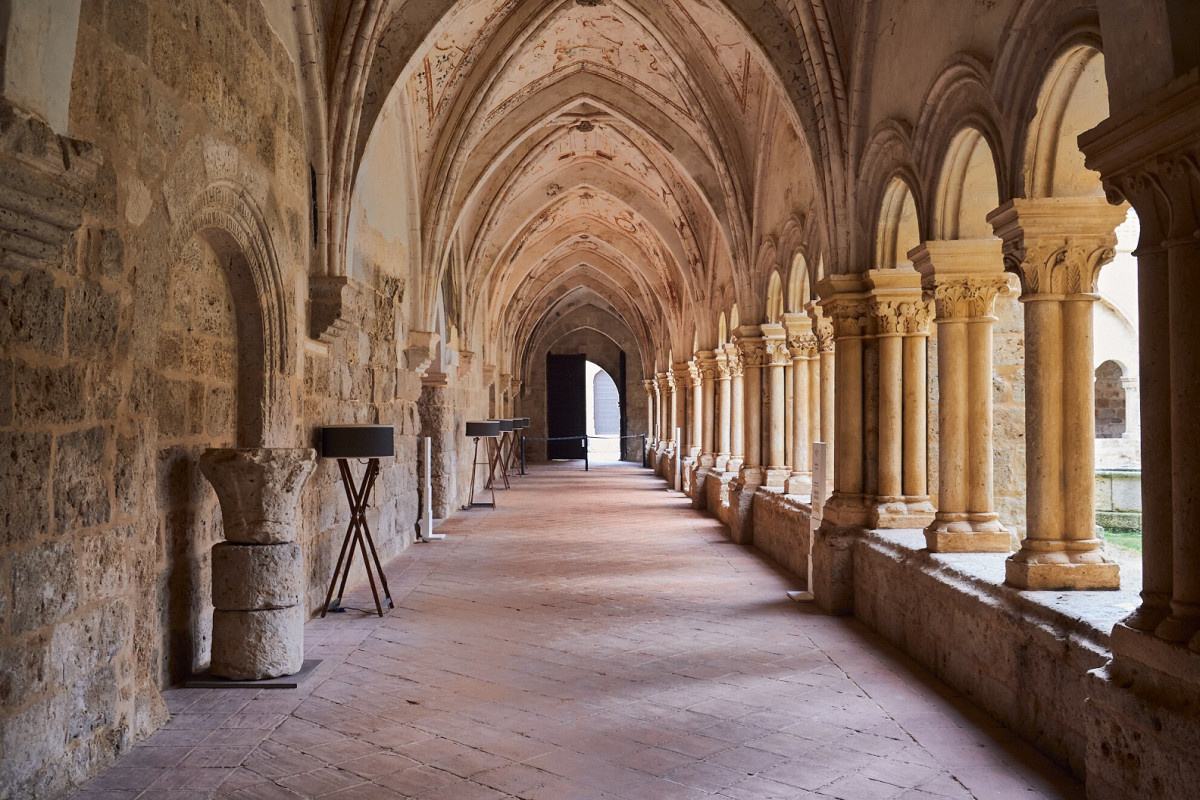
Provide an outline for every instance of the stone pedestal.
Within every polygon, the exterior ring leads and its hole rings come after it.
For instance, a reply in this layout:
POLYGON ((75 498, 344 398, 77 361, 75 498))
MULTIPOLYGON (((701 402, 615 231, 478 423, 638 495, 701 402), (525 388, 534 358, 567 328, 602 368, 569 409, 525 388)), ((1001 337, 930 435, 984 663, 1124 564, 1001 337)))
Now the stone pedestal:
POLYGON ((306 615, 302 602, 304 579, 302 558, 296 540, 294 514, 304 485, 315 466, 316 451, 309 449, 261 449, 209 449, 200 458, 200 469, 213 486, 220 502, 226 541, 213 547, 212 588, 214 608, 211 672, 215 676, 238 680, 256 680, 296 674, 303 665, 303 627, 306 615))

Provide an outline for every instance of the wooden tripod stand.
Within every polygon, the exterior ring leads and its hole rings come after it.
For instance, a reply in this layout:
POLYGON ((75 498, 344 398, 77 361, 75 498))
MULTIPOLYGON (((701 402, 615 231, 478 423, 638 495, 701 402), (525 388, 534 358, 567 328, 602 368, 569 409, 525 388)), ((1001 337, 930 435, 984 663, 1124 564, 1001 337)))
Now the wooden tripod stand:
POLYGON ((373 563, 389 608, 395 608, 370 531, 366 516, 369 499, 379 472, 379 458, 370 458, 361 483, 356 487, 348 459, 338 458, 339 469, 351 511, 351 516, 321 614, 322 619, 330 608, 339 608, 353 560, 355 545, 360 549, 378 614, 382 618, 383 612, 372 569, 373 563), (336 602, 331 605, 334 589, 339 581, 339 573, 341 573, 336 602))

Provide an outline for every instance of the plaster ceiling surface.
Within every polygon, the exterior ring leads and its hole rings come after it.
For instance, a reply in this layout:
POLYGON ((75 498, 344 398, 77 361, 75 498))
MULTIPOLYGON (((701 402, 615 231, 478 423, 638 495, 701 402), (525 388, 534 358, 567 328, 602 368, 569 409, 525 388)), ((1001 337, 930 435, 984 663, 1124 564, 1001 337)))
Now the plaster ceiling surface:
MULTIPOLYGON (((770 62, 738 19, 717 0, 460 0, 433 27, 392 89, 406 103, 418 172, 422 246, 427 269, 456 269, 455 284, 464 288, 468 318, 482 318, 483 348, 521 331, 531 336, 565 294, 587 280, 590 293, 613 307, 648 349, 687 351, 697 333, 714 337, 716 322, 706 310, 733 296, 739 273, 754 261, 753 207, 772 171, 759 156, 763 135, 777 129, 779 109, 791 107, 770 75, 770 62)), ((643 352, 646 364, 655 363, 656 352, 643 352)), ((517 345, 499 345, 505 356, 517 345)))

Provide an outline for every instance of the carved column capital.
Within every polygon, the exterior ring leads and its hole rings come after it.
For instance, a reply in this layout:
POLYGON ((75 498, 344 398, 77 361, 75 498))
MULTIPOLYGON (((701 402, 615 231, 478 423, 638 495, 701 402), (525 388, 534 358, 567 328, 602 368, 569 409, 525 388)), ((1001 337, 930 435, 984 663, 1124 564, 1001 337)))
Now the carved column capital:
POLYGON ((736 344, 743 368, 752 367, 761 367, 766 361, 766 350, 764 340, 756 337, 737 340, 736 344))
POLYGON ((834 340, 863 336, 867 331, 872 309, 868 303, 860 299, 854 300, 839 300, 830 302, 826 307, 830 315, 830 325, 834 340))
POLYGON ((933 293, 938 319, 956 319, 990 317, 994 314, 996 297, 1009 293, 1008 283, 1001 275, 988 279, 967 278, 940 280, 935 282, 933 293))
POLYGON ((872 310, 876 318, 877 332, 883 334, 916 335, 927 332, 933 311, 929 303, 919 300, 887 300, 874 302, 872 310))
POLYGON ((727 368, 731 378, 741 378, 744 374, 744 365, 738 345, 731 343, 724 345, 724 349, 727 360, 727 368))
POLYGON ((714 352, 713 365, 715 372, 715 380, 721 381, 727 380, 731 377, 730 370, 729 358, 723 347, 714 352))
POLYGON ((1099 268, 1114 257, 1116 241, 1115 229, 1124 220, 1124 211, 1108 204, 1104 198, 1053 198, 1028 200, 1019 198, 1010 201, 987 216, 997 235, 1002 239, 1005 269, 1019 274, 1024 295, 1074 295, 1095 293, 1099 268))
POLYGON ((717 361, 717 354, 713 351, 701 351, 697 353, 695 364, 700 377, 701 382, 707 381, 710 382, 716 379, 718 370, 717 361))
POLYGON ((791 353, 786 339, 768 339, 764 341, 765 363, 772 366, 784 366, 790 364, 791 360, 791 353))

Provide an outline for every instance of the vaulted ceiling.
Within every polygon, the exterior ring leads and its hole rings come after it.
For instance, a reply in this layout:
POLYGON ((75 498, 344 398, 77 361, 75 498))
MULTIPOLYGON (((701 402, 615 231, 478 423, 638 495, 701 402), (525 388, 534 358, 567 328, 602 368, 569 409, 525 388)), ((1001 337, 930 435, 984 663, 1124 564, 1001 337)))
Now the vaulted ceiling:
MULTIPOLYGON (((372 128, 391 108, 402 118, 416 174, 411 193, 419 228, 419 290, 426 306, 438 305, 447 285, 457 287, 467 349, 484 351, 489 364, 512 359, 543 322, 581 288, 618 313, 641 344, 645 363, 664 365, 667 349, 689 354, 695 340, 715 345, 715 310, 762 294, 755 270, 765 217, 810 212, 829 174, 816 169, 820 149, 811 102, 797 103, 779 74, 780 52, 768 53, 757 41, 772 41, 770 30, 756 37, 724 3, 702 0, 462 0, 440 15, 410 0, 371 21, 376 50, 364 75, 355 149, 360 156, 372 146, 372 128)), ((780 24, 761 8, 751 16, 760 25, 780 24)))

